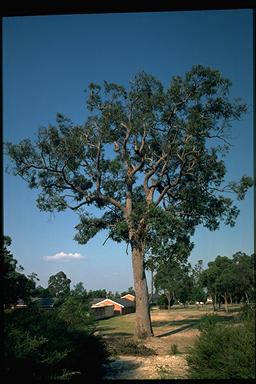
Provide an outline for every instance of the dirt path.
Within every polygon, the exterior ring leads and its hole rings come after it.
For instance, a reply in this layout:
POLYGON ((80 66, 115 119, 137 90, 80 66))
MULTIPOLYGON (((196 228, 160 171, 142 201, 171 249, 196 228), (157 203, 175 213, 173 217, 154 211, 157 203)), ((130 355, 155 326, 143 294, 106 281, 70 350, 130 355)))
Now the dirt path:
POLYGON ((106 366, 107 368, 105 379, 111 379, 115 380, 122 379, 184 379, 186 378, 188 366, 187 367, 186 356, 187 346, 192 345, 199 332, 195 329, 187 328, 176 333, 166 336, 160 337, 155 337, 144 342, 144 345, 154 350, 158 354, 156 355, 143 357, 144 356, 118 356, 114 359, 106 366), (171 355, 171 346, 175 343, 178 349, 178 354, 174 355, 171 355))
POLYGON ((134 356, 120 356, 111 362, 108 366, 106 374, 104 379, 110 379, 114 380, 123 379, 159 379, 170 378, 177 379, 186 378, 187 365, 185 355, 179 355, 169 356, 167 355, 165 356, 136 357, 134 356))

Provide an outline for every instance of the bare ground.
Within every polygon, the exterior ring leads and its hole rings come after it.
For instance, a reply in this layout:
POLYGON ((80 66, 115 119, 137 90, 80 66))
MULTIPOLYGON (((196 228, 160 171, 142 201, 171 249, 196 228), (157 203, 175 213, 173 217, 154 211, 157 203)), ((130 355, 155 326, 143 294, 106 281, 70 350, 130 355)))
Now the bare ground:
MULTIPOLYGON (((185 328, 186 324, 182 324, 178 326, 167 325, 161 328, 161 332, 155 330, 155 335, 156 337, 148 339, 142 343, 153 350, 158 354, 151 356, 118 356, 108 364, 107 371, 105 379, 163 379, 167 378, 180 379, 186 378, 187 370, 186 353, 188 345, 192 345, 194 341, 199 333, 198 329, 189 328, 185 328), (178 354, 172 355, 171 352, 171 345, 176 343, 178 350, 178 354), (170 334, 165 335, 167 336, 157 337, 161 334, 163 334, 163 330, 167 332, 174 332, 170 334)), ((152 322, 163 322, 170 319, 170 313, 165 312, 153 313, 152 318, 152 322)), ((172 321, 183 321, 186 319, 180 314, 176 313, 171 316, 172 321)))
POLYGON ((157 355, 149 356, 119 356, 112 358, 107 366, 105 378, 110 380, 127 379, 186 379, 188 368, 186 360, 186 354, 189 346, 192 346, 200 332, 193 326, 200 317, 206 314, 203 310, 190 312, 186 310, 166 311, 159 311, 151 312, 152 324, 161 324, 160 330, 155 327, 155 337, 146 340, 142 343, 155 351, 157 355), (176 344, 178 351, 174 356, 171 351, 171 345, 176 344))

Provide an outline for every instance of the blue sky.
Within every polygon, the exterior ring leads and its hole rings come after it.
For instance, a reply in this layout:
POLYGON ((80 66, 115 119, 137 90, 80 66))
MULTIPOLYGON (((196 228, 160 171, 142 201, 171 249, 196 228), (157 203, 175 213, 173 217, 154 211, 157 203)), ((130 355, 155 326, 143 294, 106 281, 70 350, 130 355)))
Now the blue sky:
MULTIPOLYGON (((248 114, 232 127, 232 148, 226 160, 228 180, 238 180, 243 174, 252 175, 252 91, 253 54, 252 49, 252 10, 247 10, 167 12, 49 16, 3 17, 3 114, 4 142, 9 141, 16 143, 25 138, 35 139, 39 127, 54 123, 57 112, 67 115, 76 123, 83 123, 87 116, 85 104, 86 95, 84 91, 90 82, 100 83, 104 80, 128 85, 129 80, 139 71, 143 70, 150 73, 167 85, 172 75, 182 75, 195 64, 201 64, 218 69, 233 82, 230 97, 240 97, 248 104, 248 114)), ((130 253, 126 255, 126 246, 109 241, 103 246, 107 233, 100 233, 86 245, 81 246, 73 240, 78 217, 74 212, 63 212, 52 215, 38 211, 36 204, 37 191, 28 189, 26 183, 17 177, 4 174, 4 234, 11 236, 13 242, 11 248, 14 256, 25 269, 25 273, 37 272, 40 279, 40 284, 46 287, 49 276, 63 270, 71 280, 72 285, 82 281, 87 290, 104 288, 114 291, 122 291, 133 285, 130 253), (79 254, 83 257, 66 260, 62 255, 79 254), (54 255, 57 259, 51 260, 46 257, 54 255)), ((230 256, 237 251, 243 251, 249 254, 253 253, 253 193, 251 189, 243 202, 236 203, 241 212, 234 228, 222 226, 219 231, 211 232, 201 227, 197 229, 193 240, 195 245, 189 260, 193 264, 201 258, 205 266, 219 254, 230 256)))

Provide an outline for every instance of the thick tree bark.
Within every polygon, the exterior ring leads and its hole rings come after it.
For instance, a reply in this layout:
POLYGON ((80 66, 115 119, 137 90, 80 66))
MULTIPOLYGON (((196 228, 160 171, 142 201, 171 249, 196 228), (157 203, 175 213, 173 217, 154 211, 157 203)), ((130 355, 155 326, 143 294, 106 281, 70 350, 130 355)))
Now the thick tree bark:
POLYGON ((145 272, 144 263, 144 257, 143 250, 138 247, 132 247, 132 264, 133 268, 134 284, 136 299, 136 318, 135 333, 135 337, 142 339, 153 336, 153 330, 152 330, 148 298, 148 290, 145 272))

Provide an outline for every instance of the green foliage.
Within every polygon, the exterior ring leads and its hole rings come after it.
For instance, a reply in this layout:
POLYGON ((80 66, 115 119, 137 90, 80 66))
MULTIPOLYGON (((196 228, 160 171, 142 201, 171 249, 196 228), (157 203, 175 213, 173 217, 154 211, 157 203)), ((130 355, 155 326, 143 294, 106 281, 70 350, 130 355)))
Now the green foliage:
POLYGON ((62 271, 61 271, 56 274, 51 276, 50 277, 48 281, 48 289, 50 293, 53 297, 62 298, 70 294, 70 286, 71 280, 67 278, 66 274, 62 271))
POLYGON ((198 328, 201 332, 207 332, 214 327, 215 327, 216 323, 219 321, 219 317, 213 314, 207 314, 209 315, 202 316, 199 323, 198 328))
POLYGON ((189 293, 191 289, 192 283, 189 274, 189 270, 190 266, 185 263, 182 263, 182 256, 178 253, 176 254, 172 254, 167 257, 159 262, 154 280, 156 289, 159 290, 163 290, 168 300, 168 302, 175 299, 179 300, 184 303, 188 302, 189 297, 189 293))
POLYGON ((177 344, 172 344, 170 349, 170 353, 171 355, 175 355, 179 354, 179 352, 177 344))
MULTIPOLYGON (((142 71, 133 77, 127 89, 120 85, 104 81, 102 85, 89 84, 87 103, 90 114, 84 125, 77 125, 61 114, 57 112, 55 125, 39 128, 37 141, 33 143, 26 138, 18 144, 6 143, 5 149, 12 163, 11 170, 25 180, 31 188, 37 188, 40 192, 37 201, 39 209, 46 211, 59 211, 67 209, 78 210, 81 220, 77 227, 76 241, 85 243, 103 229, 109 229, 110 237, 117 241, 129 241, 128 230, 132 228, 137 229, 142 218, 147 224, 147 230, 144 234, 149 248, 156 242, 156 233, 160 233, 158 239, 172 239, 174 244, 178 236, 191 235, 197 225, 202 224, 212 230, 217 229, 221 220, 230 225, 234 225, 238 212, 231 199, 220 195, 227 190, 222 187, 226 171, 222 155, 228 152, 229 146, 226 142, 226 131, 229 127, 230 121, 240 118, 246 111, 246 106, 238 100, 229 100, 228 95, 231 82, 223 77, 218 70, 196 64, 183 76, 173 76, 166 90, 156 77, 142 71), (104 211, 101 217, 89 217, 85 207, 92 204, 104 211), (131 194, 133 209, 128 216, 125 212, 128 189, 131 194)), ((229 187, 240 199, 244 198, 246 191, 252 184, 251 178, 244 175, 239 183, 232 182, 229 187)))
POLYGON ((208 268, 202 272, 201 279, 203 286, 207 288, 208 292, 212 297, 216 296, 219 297, 232 294, 233 298, 240 302, 241 301, 255 300, 255 294, 254 269, 255 257, 252 253, 251 257, 242 252, 238 252, 233 255, 232 259, 225 256, 217 256, 215 260, 208 263, 208 268))
POLYGON ((208 325, 204 326, 203 331, 192 348, 190 348, 189 354, 187 359, 189 367, 189 379, 251 379, 255 378, 255 335, 254 322, 247 322, 224 325, 208 321, 208 325))
POLYGON ((94 325, 93 320, 90 314, 90 306, 88 301, 86 302, 79 297, 70 296, 65 298, 63 303, 57 308, 57 314, 60 319, 65 322, 68 327, 72 329, 72 328, 80 330, 85 330, 88 332, 93 333, 95 329, 94 325))
MULTIPOLYGON (((168 301, 166 296, 165 294, 161 294, 158 298, 157 303, 160 309, 166 309, 168 305, 168 301)), ((174 302, 174 298, 172 297, 170 301, 170 306, 173 306, 174 302)))
POLYGON ((256 304, 254 303, 250 304, 245 304, 242 308, 240 315, 240 319, 243 320, 250 320, 255 322, 255 318, 256 304))
POLYGON ((98 337, 91 335, 86 327, 82 328, 76 328, 76 324, 67 326, 67 321, 63 321, 56 310, 46 311, 42 310, 31 304, 28 308, 18 309, 5 314, 4 343, 5 341, 4 360, 4 376, 7 380, 11 380, 18 376, 20 380, 40 380, 47 381, 58 377, 63 378, 71 377, 75 380, 81 378, 85 380, 89 378, 96 381, 100 379, 102 374, 102 365, 108 356, 103 341, 98 337))
POLYGON ((152 349, 140 343, 129 338, 130 339, 124 338, 114 337, 113 339, 108 341, 108 348, 109 352, 113 355, 122 355, 143 356, 149 356, 156 355, 156 352, 152 349))
POLYGON ((35 287, 35 281, 34 281, 36 274, 32 273, 31 276, 27 276, 22 273, 17 271, 17 269, 22 270, 24 269, 20 266, 17 268, 17 262, 8 248, 11 244, 12 240, 9 236, 4 236, 3 259, 3 272, 2 276, 3 280, 3 302, 6 308, 10 307, 11 305, 15 305, 18 301, 20 299, 24 300, 24 302, 29 302, 30 298, 34 291, 35 287))
POLYGON ((34 291, 33 293, 33 297, 42 298, 50 297, 51 296, 49 291, 48 288, 44 288, 41 286, 37 286, 34 291))
POLYGON ((84 245, 100 231, 106 230, 114 241, 125 241, 132 249, 140 252, 141 262, 150 248, 156 255, 163 247, 163 253, 169 250, 184 262, 193 246, 190 239, 199 224, 211 230, 219 229, 220 222, 233 227, 239 211, 230 197, 223 196, 224 192, 234 192, 241 200, 252 183, 251 177, 243 176, 240 182, 224 187, 226 170, 223 158, 228 153, 227 132, 232 121, 240 119, 246 111, 246 105, 237 99, 232 100, 227 96, 232 82, 222 76, 218 70, 196 64, 182 77, 174 75, 166 88, 152 75, 142 72, 135 75, 126 90, 123 86, 104 81, 102 85, 89 84, 87 106, 90 113, 86 122, 78 126, 61 114, 57 114, 55 125, 40 128, 36 142, 26 139, 17 144, 5 143, 5 150, 11 162, 11 171, 27 182, 28 186, 39 190, 37 204, 40 210, 52 212, 70 209, 78 212, 81 221, 77 224, 75 239, 84 245), (91 205, 97 208, 97 216, 89 216, 87 209, 91 205))

